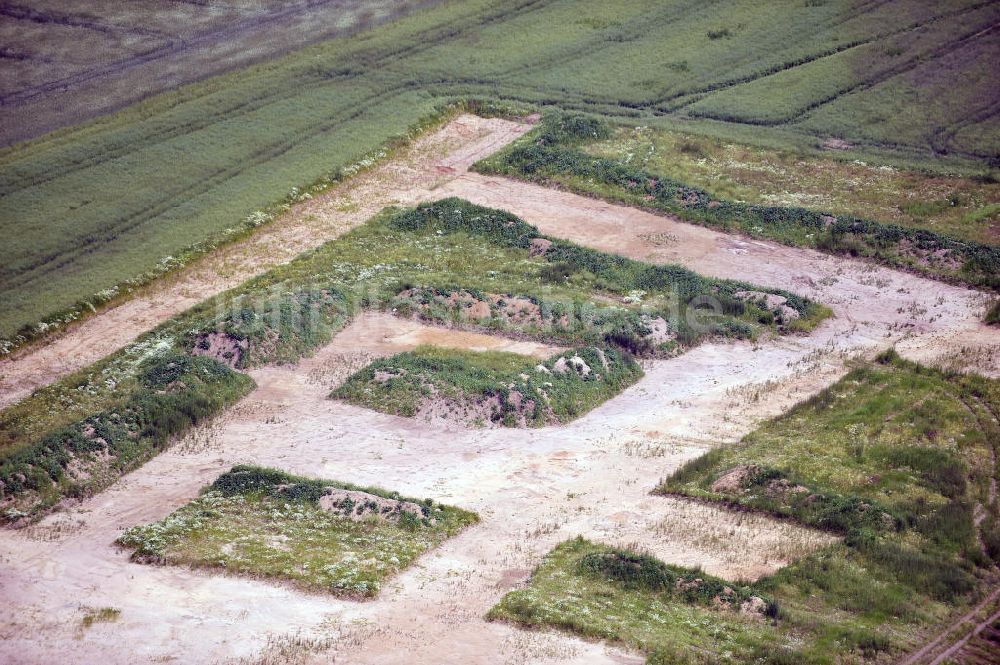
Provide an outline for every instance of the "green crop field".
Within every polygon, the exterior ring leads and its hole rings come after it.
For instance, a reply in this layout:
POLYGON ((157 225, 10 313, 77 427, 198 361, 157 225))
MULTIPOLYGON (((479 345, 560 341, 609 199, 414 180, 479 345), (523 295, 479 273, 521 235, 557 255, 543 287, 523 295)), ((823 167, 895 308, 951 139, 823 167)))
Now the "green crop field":
POLYGON ((626 122, 739 138, 753 143, 813 150, 835 137, 851 148, 842 156, 869 155, 931 167, 981 171, 996 161, 999 135, 994 67, 1000 6, 992 2, 842 2, 697 2, 526 0, 508 3, 447 2, 354 37, 317 44, 281 58, 158 95, 121 112, 0 150, 0 222, 6 239, 0 251, 0 339, 37 334, 38 322, 63 320, 115 296, 115 289, 173 265, 199 247, 230 236, 258 211, 282 202, 292 187, 320 182, 454 100, 474 98, 584 110, 626 122))

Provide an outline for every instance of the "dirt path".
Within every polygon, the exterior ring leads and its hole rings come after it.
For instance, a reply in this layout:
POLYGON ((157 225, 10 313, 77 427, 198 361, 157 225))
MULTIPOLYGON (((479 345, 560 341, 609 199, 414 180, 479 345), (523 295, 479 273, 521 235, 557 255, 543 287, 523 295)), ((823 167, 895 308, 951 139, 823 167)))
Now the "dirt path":
POLYGON ((364 223, 385 206, 434 197, 434 190, 468 169, 469 165, 509 143, 529 129, 528 125, 464 114, 439 130, 424 135, 396 158, 312 200, 299 205, 281 219, 245 240, 222 248, 176 274, 155 283, 141 295, 86 320, 43 343, 0 361, 0 409, 21 399, 34 390, 116 351, 139 335, 206 298, 230 288, 364 223))
MULTIPOLYGON (((900 342, 907 354, 974 359, 986 371, 997 373, 995 339, 980 326, 981 294, 872 266, 763 242, 749 241, 577 196, 461 172, 442 160, 438 189, 416 185, 400 200, 456 195, 511 210, 552 234, 640 259, 680 262, 701 272, 789 288, 831 305, 837 315, 808 336, 764 340, 757 344, 705 344, 673 360, 649 362, 645 379, 567 427, 532 430, 443 430, 439 425, 376 413, 325 399, 331 388, 374 356, 395 353, 439 332, 383 319, 359 321, 313 357, 291 367, 268 367, 253 372, 259 388, 212 425, 200 429, 100 495, 23 531, 0 531, 0 662, 39 663, 72 652, 80 662, 211 662, 297 648, 268 635, 326 639, 316 662, 361 663, 642 663, 638 655, 552 633, 527 632, 482 620, 484 613, 507 591, 523 584, 544 553, 561 540, 578 535, 618 544, 637 542, 669 562, 697 565, 719 575, 751 577, 767 573, 827 541, 825 536, 800 528, 648 494, 661 478, 711 445, 733 440, 844 375, 846 358, 900 342), (388 487, 414 496, 427 496, 478 511, 483 521, 424 557, 368 603, 343 601, 259 581, 134 564, 111 544, 121 528, 159 519, 195 496, 217 474, 240 461, 271 465, 296 473, 388 487), (120 608, 119 620, 82 629, 83 606, 120 608), (974 340, 981 352, 961 351, 974 340)), ((343 223, 335 200, 316 201, 308 229, 343 223)), ((476 345, 483 340, 450 338, 450 343, 476 345)))

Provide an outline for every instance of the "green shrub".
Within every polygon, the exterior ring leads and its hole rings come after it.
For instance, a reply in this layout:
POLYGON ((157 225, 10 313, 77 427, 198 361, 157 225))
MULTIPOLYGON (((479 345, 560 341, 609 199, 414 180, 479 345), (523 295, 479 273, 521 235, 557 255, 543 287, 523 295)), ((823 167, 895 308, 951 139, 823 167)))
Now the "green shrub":
POLYGON ((1000 325, 1000 300, 995 300, 984 318, 985 323, 989 325, 1000 325))

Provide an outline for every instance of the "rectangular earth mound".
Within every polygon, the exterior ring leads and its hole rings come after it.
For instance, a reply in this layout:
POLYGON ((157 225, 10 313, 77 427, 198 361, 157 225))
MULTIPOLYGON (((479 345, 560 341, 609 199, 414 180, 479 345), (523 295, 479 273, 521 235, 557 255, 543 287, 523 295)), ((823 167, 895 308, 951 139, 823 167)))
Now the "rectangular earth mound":
POLYGON ((508 621, 531 628, 549 627, 569 631, 585 637, 615 641, 649 653, 648 663, 710 662, 699 658, 701 642, 707 638, 717 639, 735 659, 730 662, 755 662, 738 657, 750 654, 743 639, 748 627, 769 641, 777 637, 773 622, 780 609, 767 593, 753 586, 724 580, 707 574, 697 569, 667 564, 649 555, 610 547, 577 538, 562 543, 552 550, 533 573, 528 586, 508 593, 488 614, 488 619, 508 621))
POLYGON ((422 346, 414 350, 376 361, 350 377, 331 395, 357 405, 396 415, 453 421, 472 426, 536 427, 568 422, 614 396, 643 376, 640 366, 629 353, 609 347, 582 347, 557 354, 542 362, 518 354, 503 352, 478 352, 422 346))
POLYGON ((363 488, 339 482, 309 479, 262 467, 236 466, 205 489, 202 495, 159 522, 130 528, 116 542, 123 547, 133 550, 132 561, 213 569, 241 575, 287 581, 305 589, 329 592, 342 597, 362 599, 376 596, 385 580, 409 566, 417 557, 479 520, 477 514, 429 500, 410 499, 379 488, 363 488))

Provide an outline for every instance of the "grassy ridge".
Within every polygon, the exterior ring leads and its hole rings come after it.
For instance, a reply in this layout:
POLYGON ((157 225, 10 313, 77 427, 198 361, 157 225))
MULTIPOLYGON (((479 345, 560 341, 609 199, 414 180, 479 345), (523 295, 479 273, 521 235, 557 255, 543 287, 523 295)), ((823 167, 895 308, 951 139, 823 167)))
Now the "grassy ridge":
POLYGON ((21 438, 4 447, 0 456, 0 487, 4 511, 0 520, 13 522, 33 517, 66 497, 83 497, 99 492, 164 449, 172 438, 218 413, 249 392, 255 386, 252 380, 209 358, 194 358, 184 353, 162 353, 154 356, 137 366, 130 395, 98 402, 104 409, 68 424, 60 426, 38 438, 21 438))
MULTIPOLYGON (((989 488, 998 474, 1000 382, 976 376, 954 375, 921 367, 888 352, 873 366, 854 369, 844 379, 744 438, 738 446, 717 449, 683 467, 663 484, 662 491, 718 501, 727 501, 796 519, 806 524, 845 534, 861 548, 878 546, 887 535, 909 532, 917 550, 936 557, 942 552, 979 565, 989 565, 989 559, 1000 555, 1000 509, 989 488), (989 513, 980 532, 976 529, 974 515, 977 503, 989 513)), ((948 582, 927 585, 948 594, 948 582)))
POLYGON ((1000 181, 990 177, 948 177, 911 170, 763 148, 736 142, 716 140, 641 126, 617 129, 609 138, 585 144, 583 150, 595 156, 622 161, 634 167, 713 192, 716 197, 755 204, 800 207, 826 211, 835 216, 844 215, 869 218, 878 222, 922 229, 985 244, 1000 245, 1000 181))
POLYGON ((556 547, 536 570, 528 587, 508 594, 489 615, 534 626, 552 626, 595 637, 623 642, 648 654, 650 663, 760 662, 765 663, 836 663, 881 662, 920 645, 928 631, 976 597, 976 592, 995 584, 1000 553, 1000 508, 988 488, 998 475, 1000 382, 924 368, 887 353, 871 366, 859 367, 825 391, 751 433, 738 445, 716 449, 688 463, 665 481, 659 491, 777 514, 843 535, 844 541, 810 554, 748 587, 702 574, 696 587, 676 583, 679 571, 632 552, 619 552, 578 539, 556 547), (761 597, 758 615, 733 612, 734 598, 761 597), (597 572, 587 562, 595 557, 618 564, 597 572))
POLYGON ((273 469, 241 465, 220 476, 196 499, 159 522, 129 528, 116 542, 133 551, 133 560, 215 569, 234 574, 290 581, 300 587, 356 598, 374 598, 385 580, 409 566, 420 555, 479 520, 477 514, 427 499, 412 499, 379 488, 359 487, 347 483, 304 478, 273 469), (326 510, 319 504, 322 497, 339 489, 363 494, 348 495, 326 510))
POLYGON ((630 355, 613 348, 586 347, 558 354, 541 363, 514 353, 448 350, 425 346, 375 362, 347 379, 331 396, 395 415, 413 417, 428 403, 440 405, 469 424, 484 425, 492 422, 505 426, 539 426, 570 421, 615 395, 642 377, 642 369, 630 355))
MULTIPOLYGON (((0 413, 0 502, 9 520, 38 515, 65 495, 100 489, 135 464, 124 464, 117 446, 131 441, 136 427, 114 428, 115 418, 152 402, 165 430, 154 429, 149 454, 159 451, 169 438, 206 414, 199 411, 201 401, 209 399, 213 413, 250 388, 249 378, 228 368, 244 369, 272 362, 292 362, 326 343, 359 309, 376 308, 439 323, 540 339, 558 344, 608 346, 643 355, 670 355, 712 336, 750 338, 761 334, 807 330, 830 313, 821 305, 783 290, 761 290, 751 284, 705 278, 678 266, 654 266, 551 239, 513 215, 453 198, 407 210, 388 210, 365 225, 232 290, 209 299, 170 320, 114 354, 39 391, 0 413), (177 378, 178 395, 158 396, 165 387, 145 379, 149 362, 197 367, 196 379, 215 366, 214 383, 207 399, 195 381, 177 378), (765 303, 736 297, 743 290, 779 295, 787 304, 772 310, 765 303), (74 469, 84 457, 102 484, 74 480, 74 469), (108 420, 117 438, 95 435, 78 442, 79 434, 108 420), (701 296, 712 296, 719 304, 719 312, 699 309, 701 296), (540 255, 531 243, 549 243, 540 255), (475 317, 463 317, 465 310, 481 312, 475 317), (448 296, 461 294, 464 298, 449 303, 448 296)), ((575 408, 569 396, 558 410, 561 416, 575 408)), ((142 424, 146 416, 127 416, 142 424)))
POLYGON ((116 114, 0 151, 0 215, 8 241, 0 250, 0 338, 8 339, 76 314, 81 300, 99 304, 144 275, 154 274, 201 243, 224 237, 285 199, 294 185, 294 198, 455 99, 486 98, 524 105, 553 105, 713 134, 738 134, 757 141, 813 149, 831 135, 851 140, 864 149, 940 167, 945 149, 956 158, 948 164, 981 164, 995 155, 998 132, 988 111, 995 108, 989 53, 990 36, 968 40, 965 36, 997 23, 997 4, 966 0, 944 4, 913 0, 879 3, 792 1, 763 4, 729 0, 709 5, 688 0, 666 4, 645 0, 611 4, 587 0, 520 0, 500 6, 486 0, 444 3, 356 37, 320 44, 279 59, 156 96, 116 114), (758 116, 711 120, 713 99, 739 91, 739 105, 775 119, 765 81, 812 65, 836 74, 841 88, 800 95, 810 112, 767 128, 758 127, 758 116), (942 82, 920 73, 947 64, 948 82, 963 80, 962 95, 941 93, 942 82), (897 53, 900 44, 913 44, 913 52, 897 53))
POLYGON ((905 268, 930 277, 966 283, 995 290, 1000 289, 1000 247, 956 238, 925 229, 886 224, 852 215, 833 215, 828 212, 796 206, 765 205, 722 199, 705 190, 632 165, 625 160, 594 157, 580 148, 589 141, 609 138, 611 128, 596 119, 557 115, 548 117, 539 128, 510 147, 476 165, 480 172, 500 174, 545 183, 554 182, 574 190, 675 215, 685 220, 728 231, 736 231, 793 245, 812 247, 829 253, 868 257, 891 266, 905 268))

